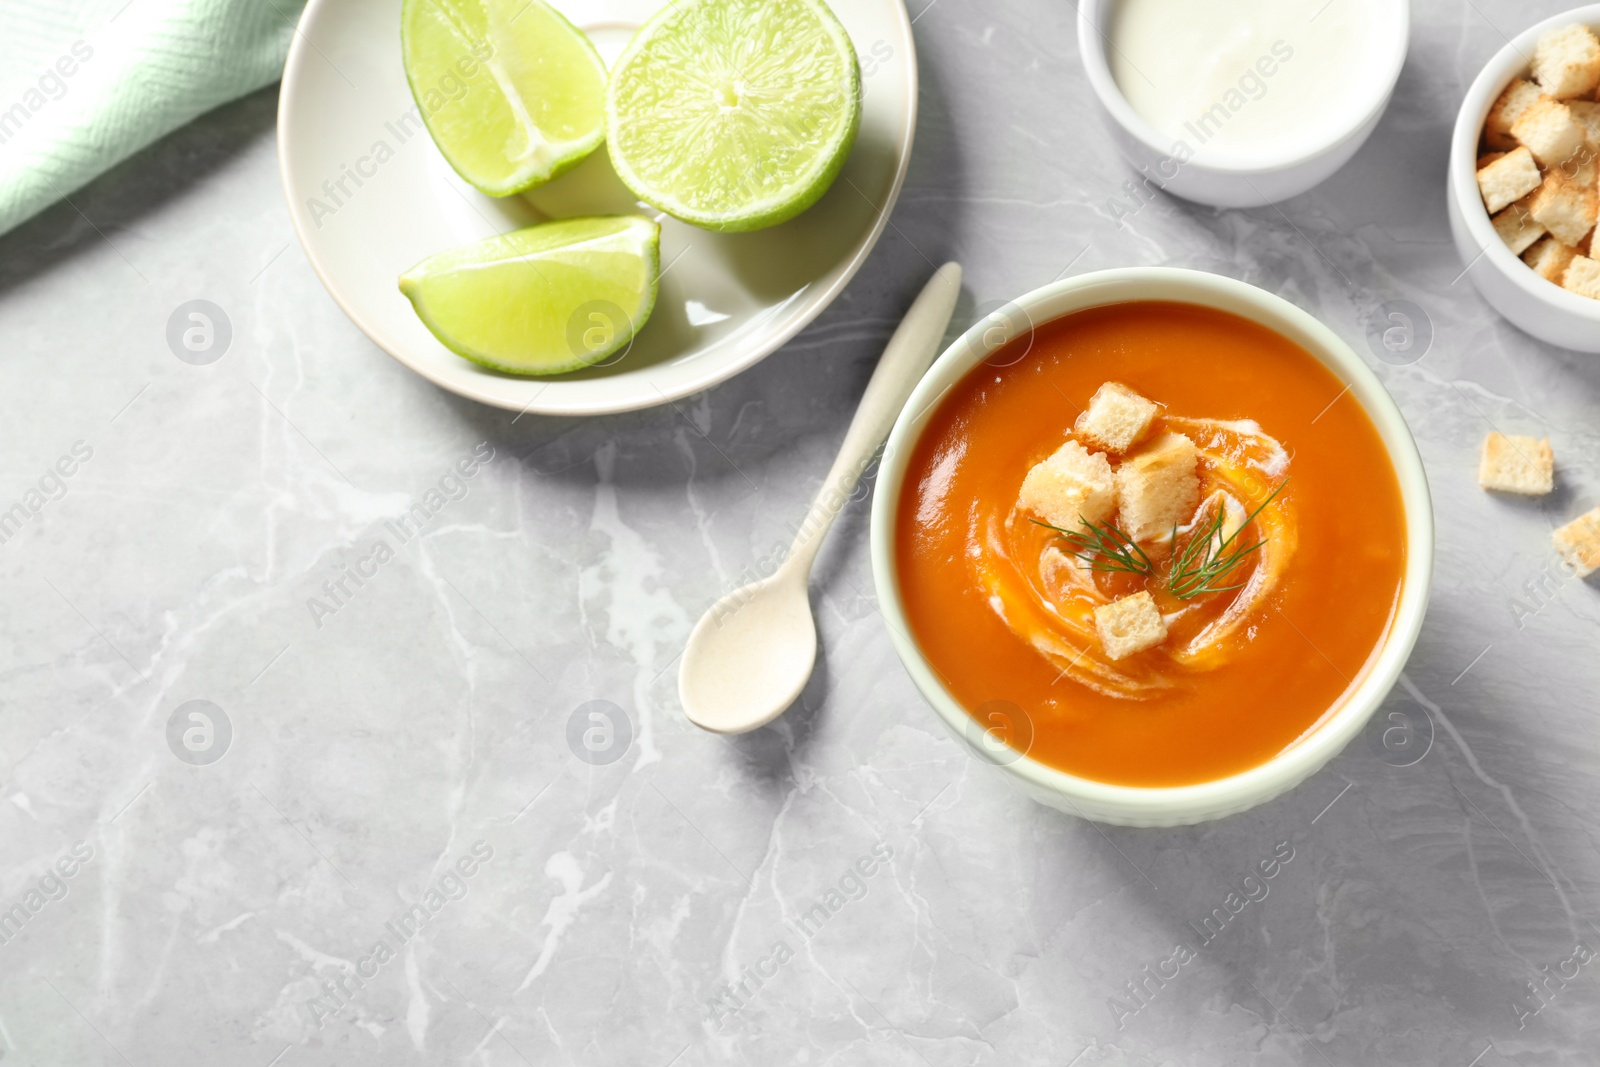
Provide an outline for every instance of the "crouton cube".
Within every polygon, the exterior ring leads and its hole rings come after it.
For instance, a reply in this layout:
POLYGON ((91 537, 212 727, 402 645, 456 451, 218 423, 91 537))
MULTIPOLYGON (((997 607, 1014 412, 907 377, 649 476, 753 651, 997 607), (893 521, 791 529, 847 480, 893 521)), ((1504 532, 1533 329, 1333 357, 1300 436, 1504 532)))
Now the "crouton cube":
POLYGON ((1120 527, 1130 537, 1140 543, 1171 535, 1174 528, 1192 516, 1199 501, 1198 450, 1188 437, 1176 433, 1166 433, 1155 439, 1120 465, 1115 474, 1120 527))
POLYGON ((1494 216, 1492 222, 1497 233, 1514 254, 1519 255, 1546 233, 1545 228, 1533 219, 1529 211, 1529 203, 1526 197, 1494 216))
POLYGON ((1593 299, 1600 300, 1600 262, 1582 255, 1576 255, 1569 265, 1561 280, 1562 287, 1578 295, 1593 299))
POLYGON ((1114 453, 1124 453, 1146 434, 1159 409, 1157 405, 1121 383, 1107 382, 1102 384, 1091 399, 1088 407, 1076 421, 1075 432, 1092 444, 1114 453))
POLYGON ((1486 143, 1493 149, 1508 152, 1518 147, 1518 142, 1511 132, 1513 125, 1523 112, 1543 95, 1539 87, 1528 81, 1520 78, 1513 81, 1498 99, 1488 114, 1484 130, 1486 143))
POLYGON ((1596 153, 1593 141, 1588 141, 1579 151, 1559 168, 1559 172, 1566 176, 1579 186, 1594 190, 1600 183, 1600 156, 1596 153))
POLYGON ((1492 151, 1479 156, 1476 162, 1476 170, 1480 171, 1499 159, 1503 158, 1508 153, 1499 151, 1492 151))
POLYGON ((1594 188, 1600 175, 1600 152, 1596 146, 1597 142, 1586 134, 1585 141, 1574 154, 1555 169, 1581 186, 1594 188))
POLYGON ((1571 568, 1575 577, 1586 578, 1600 569, 1600 506, 1553 532, 1553 541, 1556 549, 1571 568))
POLYGON ((1034 466, 1025 477, 1018 504, 1053 526, 1068 530, 1077 529, 1084 521, 1103 522, 1110 517, 1116 503, 1116 489, 1109 461, 1103 453, 1091 453, 1077 442, 1069 441, 1048 458, 1034 466))
POLYGON ((1600 102, 1584 100, 1566 100, 1566 104, 1572 114, 1585 128, 1588 137, 1592 144, 1600 145, 1600 102))
POLYGON ((1167 628, 1151 594, 1146 590, 1093 609, 1095 624, 1103 648, 1108 658, 1115 661, 1160 645, 1167 637, 1167 628))
POLYGON ((1566 105, 1547 96, 1542 96, 1520 114, 1512 127, 1512 134, 1545 167, 1559 166, 1581 148, 1587 141, 1586 129, 1574 116, 1566 105))
POLYGON ((1535 242, 1522 256, 1523 260, 1541 276, 1550 281, 1559 285, 1568 267, 1577 254, 1576 249, 1564 244, 1547 235, 1535 242))
POLYGON ((1539 188, 1543 179, 1533 156, 1527 148, 1519 148, 1478 171, 1477 179, 1487 210, 1493 215, 1539 188))
POLYGON ((1529 214, 1561 243, 1576 247, 1595 226, 1600 213, 1600 200, 1595 189, 1584 187, 1557 168, 1550 171, 1539 188, 1529 199, 1529 214))
POLYGON ((1531 70, 1534 78, 1547 95, 1560 99, 1590 95, 1600 83, 1600 42, 1589 28, 1581 24, 1572 25, 1548 31, 1537 40, 1531 70))
POLYGON ((1553 488, 1553 454, 1549 440, 1490 432, 1483 442, 1478 477, 1479 487, 1488 490, 1527 496, 1547 495, 1553 488))

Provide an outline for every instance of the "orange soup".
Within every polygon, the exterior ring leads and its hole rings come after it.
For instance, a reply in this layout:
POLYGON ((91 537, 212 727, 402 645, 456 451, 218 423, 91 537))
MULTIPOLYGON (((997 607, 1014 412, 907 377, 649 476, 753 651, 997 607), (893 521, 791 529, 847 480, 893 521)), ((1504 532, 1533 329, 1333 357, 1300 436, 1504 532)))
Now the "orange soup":
POLYGON ((1083 311, 1045 325, 977 366, 943 398, 915 447, 897 509, 897 571, 912 636, 956 700, 984 720, 992 708, 1021 708, 1030 756, 1061 771, 1102 782, 1142 787, 1175 786, 1215 780, 1261 765, 1312 731, 1365 673, 1387 634, 1399 600, 1406 561, 1406 530, 1399 485, 1385 446, 1359 402, 1330 370, 1297 344, 1245 318, 1194 305, 1139 301, 1083 311), (1101 386, 1129 400, 1100 409, 1101 386))

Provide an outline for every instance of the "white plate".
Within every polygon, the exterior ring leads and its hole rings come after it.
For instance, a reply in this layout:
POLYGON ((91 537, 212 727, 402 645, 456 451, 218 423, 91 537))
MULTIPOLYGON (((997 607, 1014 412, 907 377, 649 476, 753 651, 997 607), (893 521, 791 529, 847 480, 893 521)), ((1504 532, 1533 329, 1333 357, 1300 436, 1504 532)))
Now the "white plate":
MULTIPOLYGON (((856 46, 863 74, 863 116, 857 144, 838 181, 816 205, 786 224, 749 234, 716 234, 690 227, 637 203, 612 173, 604 148, 568 174, 523 196, 496 199, 477 192, 455 175, 425 132, 401 124, 415 106, 404 75, 399 38, 401 0, 309 0, 292 45, 281 86, 278 126, 281 176, 296 232, 313 267, 342 310, 378 345, 425 378, 459 395, 509 410, 569 415, 631 411, 690 395, 745 370, 792 338, 836 297, 871 251, 900 191, 910 154, 916 116, 917 74, 913 37, 902 0, 830 0, 856 46), (451 353, 426 330, 396 286, 399 274, 428 255, 548 218, 639 212, 662 219, 662 283, 655 313, 627 352, 599 366, 553 378, 516 378, 483 369, 451 353)), ((592 36, 608 62, 618 54, 634 29, 663 4, 658 0, 554 0, 554 5, 592 36)))

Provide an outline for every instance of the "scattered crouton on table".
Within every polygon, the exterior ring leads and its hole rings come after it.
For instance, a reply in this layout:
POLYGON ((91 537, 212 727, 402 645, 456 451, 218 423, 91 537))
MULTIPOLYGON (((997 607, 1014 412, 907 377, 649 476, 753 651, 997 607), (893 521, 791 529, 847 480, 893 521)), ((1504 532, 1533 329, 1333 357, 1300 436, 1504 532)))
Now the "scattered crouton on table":
POLYGON ((1545 495, 1553 490, 1553 453, 1549 440, 1491 432, 1483 442, 1478 475, 1479 484, 1483 489, 1529 496, 1545 495))
POLYGON ((1556 549, 1577 577, 1585 578, 1600 570, 1600 506, 1553 532, 1553 541, 1556 549))

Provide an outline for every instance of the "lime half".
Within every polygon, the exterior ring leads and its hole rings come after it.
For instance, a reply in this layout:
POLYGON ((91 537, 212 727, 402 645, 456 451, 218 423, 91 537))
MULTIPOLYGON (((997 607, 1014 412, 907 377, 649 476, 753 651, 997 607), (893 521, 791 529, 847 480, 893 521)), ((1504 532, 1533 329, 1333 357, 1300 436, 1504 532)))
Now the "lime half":
POLYGON ((598 363, 628 345, 654 309, 659 271, 659 226, 639 216, 572 219, 533 226, 429 257, 401 276, 399 286, 429 330, 449 349, 474 362, 507 373, 534 375, 558 374, 598 363))
POLYGON ((682 220, 715 231, 746 231, 784 222, 813 204, 833 183, 853 145, 860 122, 860 77, 855 51, 842 25, 822 0, 682 0, 668 5, 641 28, 614 65, 607 100, 607 140, 615 171, 639 198, 682 220))
POLYGON ((422 119, 441 152, 465 181, 491 196, 511 195, 552 179, 594 151, 603 142, 606 67, 587 37, 542 0, 406 0, 402 14, 402 47, 405 71, 422 119))

